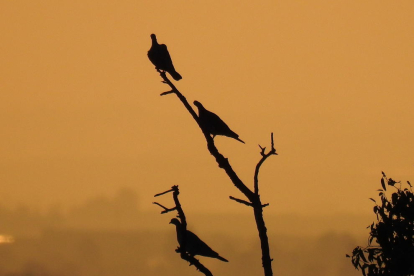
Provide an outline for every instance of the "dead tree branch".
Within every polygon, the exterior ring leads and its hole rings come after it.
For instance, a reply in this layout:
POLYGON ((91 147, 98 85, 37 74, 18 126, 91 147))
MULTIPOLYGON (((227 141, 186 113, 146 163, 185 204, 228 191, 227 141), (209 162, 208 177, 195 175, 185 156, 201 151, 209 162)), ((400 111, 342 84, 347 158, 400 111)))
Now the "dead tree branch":
POLYGON ((267 147, 261 147, 259 144, 261 151, 260 153, 262 157, 261 159, 256 166, 255 172, 254 175, 254 192, 257 196, 259 193, 259 184, 258 177, 260 168, 266 159, 272 155, 277 155, 276 149, 274 147, 273 133, 271 133, 271 148, 268 153, 265 152, 266 148, 267 147))
POLYGON ((170 208, 166 208, 166 207, 162 205, 157 202, 153 202, 153 204, 155 204, 159 206, 164 209, 161 213, 162 214, 170 212, 176 210, 176 207, 170 208))
POLYGON ((172 208, 168 208, 156 202, 152 202, 164 209, 161 214, 167 213, 175 210, 178 212, 178 216, 181 222, 180 230, 182 239, 181 244, 175 251, 180 254, 181 258, 189 262, 191 267, 193 264, 199 271, 207 276, 213 276, 211 272, 193 256, 190 256, 185 250, 187 241, 186 237, 187 229, 186 217, 180 203, 179 198, 178 200, 179 190, 178 185, 174 185, 171 189, 153 196, 156 197, 163 195, 170 192, 173 192, 173 199, 176 206, 172 208))
POLYGON ((253 206, 252 203, 248 202, 244 200, 240 199, 230 196, 229 197, 230 199, 242 204, 252 207, 253 206))
MULTIPOLYGON (((175 93, 192 116, 199 126, 203 133, 207 142, 207 147, 210 152, 215 158, 220 168, 224 169, 227 174, 230 178, 235 186, 251 201, 253 200, 254 194, 240 179, 231 166, 227 158, 222 155, 215 146, 214 141, 210 134, 204 130, 201 126, 196 113, 190 105, 185 97, 181 93, 167 77, 165 72, 159 71, 160 75, 163 79, 163 83, 165 83, 170 86, 171 90, 168 94, 175 93)), ((166 95, 165 92, 160 95, 166 95)))
POLYGON ((233 169, 230 164, 227 158, 222 155, 215 146, 214 141, 210 134, 205 130, 203 128, 200 123, 197 115, 186 99, 167 77, 165 72, 158 70, 163 80, 163 82, 170 86, 171 90, 163 93, 160 95, 176 94, 197 123, 204 134, 210 154, 214 156, 219 167, 225 170, 226 173, 233 183, 246 197, 249 201, 229 197, 237 202, 253 207, 257 227, 261 244, 262 252, 262 265, 264 269, 264 276, 273 276, 270 254, 267 231, 263 217, 263 208, 269 204, 262 204, 260 198, 259 191, 258 178, 259 170, 264 161, 271 155, 277 155, 274 145, 273 138, 273 132, 271 135, 271 150, 267 153, 265 152, 265 148, 260 147, 262 157, 256 167, 254 179, 254 192, 246 186, 233 169))

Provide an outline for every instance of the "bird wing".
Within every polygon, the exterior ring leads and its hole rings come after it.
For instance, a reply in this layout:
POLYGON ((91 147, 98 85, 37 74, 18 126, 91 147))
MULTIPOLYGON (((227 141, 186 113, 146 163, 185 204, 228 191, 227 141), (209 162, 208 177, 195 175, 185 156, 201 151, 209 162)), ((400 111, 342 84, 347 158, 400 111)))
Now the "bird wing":
POLYGON ((214 257, 214 258, 218 256, 218 253, 217 253, 213 250, 195 234, 190 231, 187 231, 187 238, 188 244, 187 249, 188 253, 192 254, 193 255, 199 255, 209 257, 214 257))
POLYGON ((159 69, 167 71, 175 67, 173 67, 171 58, 166 45, 164 44, 158 45, 160 44, 156 45, 153 45, 149 51, 148 56, 152 63, 159 69))
POLYGON ((159 44, 159 55, 161 60, 162 58, 162 63, 165 68, 161 68, 167 71, 171 71, 169 70, 175 71, 172 61, 172 60, 166 45, 165 44, 161 44, 160 46, 159 44))
POLYGON ((206 120, 204 120, 208 130, 214 135, 222 135, 231 132, 230 128, 228 126, 219 116, 214 113, 207 110, 206 111, 204 115, 205 119, 206 120))

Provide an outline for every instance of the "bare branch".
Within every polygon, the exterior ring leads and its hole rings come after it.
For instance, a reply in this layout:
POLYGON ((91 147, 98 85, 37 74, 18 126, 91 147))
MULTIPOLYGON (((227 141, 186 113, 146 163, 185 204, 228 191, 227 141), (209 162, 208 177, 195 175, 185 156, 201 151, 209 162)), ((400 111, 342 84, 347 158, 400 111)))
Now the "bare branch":
POLYGON ((261 147, 259 144, 259 147, 261 150, 260 154, 263 156, 265 155, 265 151, 266 147, 261 147))
POLYGON ((248 202, 244 200, 240 199, 230 196, 229 197, 230 199, 242 204, 252 207, 253 206, 252 203, 248 202))
POLYGON ((176 210, 176 207, 170 208, 166 208, 166 207, 162 205, 157 202, 153 202, 153 204, 155 204, 159 206, 164 209, 161 213, 162 214, 163 214, 176 210))
POLYGON ((153 196, 156 197, 157 197, 167 193, 172 192, 175 190, 171 189, 164 192, 160 193, 159 193, 153 196))
POLYGON ((276 148, 275 150, 274 145, 273 132, 271 134, 271 140, 272 152, 273 150, 276 155, 276 148))
POLYGON ((172 91, 167 91, 160 94, 160 96, 163 96, 168 94, 175 93, 175 92, 171 90, 172 91))
POLYGON ((259 184, 258 177, 259 171, 261 166, 268 157, 272 155, 277 155, 276 149, 274 147, 273 133, 271 133, 271 149, 267 154, 265 151, 266 147, 261 147, 259 144, 261 151, 260 153, 262 157, 261 159, 256 166, 254 177, 254 191, 255 195, 258 195, 259 193, 259 189, 258 182, 259 184))
POLYGON ((175 207, 171 208, 166 207, 157 202, 152 202, 164 209, 161 214, 167 213, 175 210, 178 212, 178 216, 181 222, 181 227, 176 231, 180 231, 181 236, 182 238, 180 246, 175 251, 180 254, 181 258, 189 262, 190 264, 195 266, 199 271, 203 273, 207 276, 212 276, 212 273, 203 265, 196 259, 188 254, 185 250, 181 250, 181 248, 186 248, 187 239, 186 237, 187 229, 186 231, 187 224, 185 215, 180 203, 179 198, 178 200, 179 190, 178 185, 173 185, 171 189, 161 193, 155 195, 155 197, 171 192, 173 192, 173 198, 175 203, 175 207))
MULTIPOLYGON (((199 261, 199 260, 194 257, 187 254, 185 254, 182 258, 190 263, 190 266, 193 265, 197 268, 196 269, 203 273, 207 276, 213 276, 211 272, 202 264, 199 261)), ((175 251, 178 253, 182 253, 180 247, 178 247, 175 251)))
POLYGON ((170 209, 162 205, 157 202, 153 202, 153 204, 155 204, 159 206, 165 210, 166 210, 170 209))
MULTIPOLYGON (((174 94, 176 94, 183 104, 187 109, 199 126, 203 133, 207 142, 207 146, 210 154, 214 156, 219 167, 225 170, 227 174, 237 188, 252 202, 254 195, 252 191, 242 182, 238 176, 234 171, 231 166, 227 158, 226 158, 219 152, 214 143, 214 141, 210 134, 205 130, 204 130, 199 121, 197 115, 193 109, 189 104, 187 100, 181 93, 167 77, 165 72, 158 70, 158 71, 166 84, 169 85, 174 94)), ((171 92, 167 94, 172 94, 171 92)))
MULTIPOLYGON (((185 215, 183 211, 180 203, 178 198, 179 192, 178 186, 176 185, 175 184, 172 188, 173 192, 173 198, 175 203, 179 218, 180 218, 182 227, 185 232, 186 230, 186 225, 187 227, 186 219, 185 215)), ((184 235, 183 238, 185 235, 184 233, 184 235)))
POLYGON ((165 71, 162 71, 158 69, 157 71, 161 74, 160 75, 163 79, 163 83, 164 83, 168 84, 171 88, 172 89, 171 91, 175 93, 176 92, 178 92, 178 90, 172 82, 167 78, 166 73, 165 71))
MULTIPOLYGON (((165 83, 171 87, 171 93, 164 92, 163 95, 175 93, 187 109, 199 126, 203 133, 207 142, 207 147, 211 155, 215 157, 217 163, 220 168, 224 169, 234 185, 245 195, 250 202, 238 199, 232 199, 238 202, 253 207, 255 218, 260 240, 262 252, 262 263, 264 270, 265 276, 271 276, 273 275, 271 263, 273 259, 270 258, 270 249, 267 235, 267 231, 263 217, 263 207, 269 206, 267 204, 261 204, 258 188, 258 175, 260 167, 265 160, 271 155, 277 155, 274 145, 273 138, 273 132, 271 135, 271 143, 272 149, 267 153, 265 152, 266 148, 262 148, 260 145, 262 158, 259 162, 256 167, 254 179, 255 180, 254 185, 255 192, 251 191, 242 181, 235 172, 231 166, 227 158, 222 155, 215 146, 214 141, 210 134, 205 130, 203 128, 200 123, 197 115, 186 99, 171 82, 166 76, 165 72, 159 71, 164 83, 165 83)), ((177 205, 177 212, 181 209, 177 205)), ((186 254, 182 254, 182 258, 184 258, 186 254)))

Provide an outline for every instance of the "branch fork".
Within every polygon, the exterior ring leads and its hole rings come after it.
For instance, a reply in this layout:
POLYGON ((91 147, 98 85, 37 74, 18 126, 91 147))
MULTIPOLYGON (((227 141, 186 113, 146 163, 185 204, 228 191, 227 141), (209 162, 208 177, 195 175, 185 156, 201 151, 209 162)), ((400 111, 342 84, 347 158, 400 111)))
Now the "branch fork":
POLYGON ((190 263, 190 266, 193 265, 201 272, 207 276, 213 276, 211 272, 193 256, 190 255, 183 249, 186 248, 186 235, 187 229, 186 231, 187 224, 185 215, 178 198, 179 192, 178 185, 173 185, 171 189, 161 193, 154 195, 154 198, 168 193, 173 192, 173 198, 176 206, 172 208, 168 208, 154 201, 153 204, 157 205, 164 209, 161 214, 167 213, 175 210, 179 213, 177 217, 181 220, 181 230, 180 228, 182 238, 181 245, 175 251, 180 254, 181 258, 185 260, 190 263))
MULTIPOLYGON (((217 163, 220 168, 224 169, 226 173, 233 183, 246 197, 248 201, 236 198, 230 196, 230 199, 253 208, 257 227, 259 234, 262 252, 262 263, 264 270, 264 276, 273 276, 271 263, 273 259, 270 256, 269 241, 268 243, 267 231, 263 217, 263 208, 270 204, 261 204, 259 192, 258 176, 260 168, 266 159, 272 155, 278 155, 274 146, 273 133, 271 133, 271 149, 266 153, 266 148, 259 145, 261 158, 256 166, 254 176, 254 191, 247 187, 232 168, 227 158, 222 155, 215 146, 214 141, 210 134, 204 130, 199 121, 198 116, 190 105, 187 100, 167 77, 164 71, 157 70, 162 78, 164 83, 170 86, 171 90, 161 93, 161 96, 172 94, 176 94, 183 104, 187 109, 199 126, 205 137, 210 154, 214 156, 217 163)), ((177 197, 176 205, 179 216, 182 220, 184 217, 183 225, 186 221, 177 197)), ((183 254, 182 257, 184 259, 183 254)))

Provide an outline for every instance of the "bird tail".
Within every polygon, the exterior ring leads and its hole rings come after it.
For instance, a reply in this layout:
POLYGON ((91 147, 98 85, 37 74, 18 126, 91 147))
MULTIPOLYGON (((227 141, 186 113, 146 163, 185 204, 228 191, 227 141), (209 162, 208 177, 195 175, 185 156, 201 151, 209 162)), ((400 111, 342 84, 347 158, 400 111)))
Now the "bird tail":
POLYGON ((228 260, 218 255, 216 258, 220 260, 226 262, 230 262, 228 260))
POLYGON ((245 144, 246 143, 237 137, 233 138, 245 144))
POLYGON ((174 71, 169 71, 170 75, 172 76, 174 80, 178 81, 178 80, 182 79, 182 77, 178 72, 174 71))

